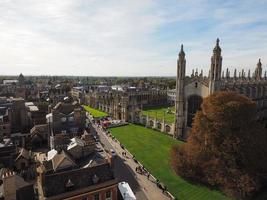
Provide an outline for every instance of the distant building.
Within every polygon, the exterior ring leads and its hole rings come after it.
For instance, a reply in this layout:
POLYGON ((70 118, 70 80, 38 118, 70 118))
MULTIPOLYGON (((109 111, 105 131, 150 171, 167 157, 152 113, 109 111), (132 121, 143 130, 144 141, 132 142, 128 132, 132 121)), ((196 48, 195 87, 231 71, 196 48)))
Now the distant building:
POLYGON ((249 69, 246 75, 243 69, 238 76, 236 68, 231 77, 228 67, 225 72, 222 69, 222 63, 221 48, 219 44, 219 39, 217 39, 216 44, 213 50, 213 54, 211 58, 211 65, 208 77, 204 76, 202 70, 199 74, 197 70, 192 72, 191 77, 186 76, 186 64, 185 53, 182 45, 178 56, 177 67, 176 92, 176 123, 175 138, 186 138, 187 129, 191 127, 193 118, 197 110, 199 110, 203 99, 209 95, 217 91, 233 91, 244 95, 252 99, 257 105, 259 119, 266 120, 267 118, 267 74, 266 70, 263 77, 263 72, 261 60, 258 61, 255 71, 252 74, 249 69))
POLYGON ((56 106, 51 109, 51 111, 47 116, 47 121, 51 129, 51 133, 55 134, 62 133, 66 133, 72 135, 70 136, 74 136, 78 133, 82 134, 85 128, 86 116, 85 111, 81 105, 77 102, 58 102, 56 106))
POLYGON ((17 148, 16 147, 11 140, 12 139, 2 139, 4 140, 0 141, 0 163, 2 166, 0 167, 13 168, 14 164, 14 161, 16 157, 17 152, 17 148))
MULTIPOLYGON (((0 97, 0 109, 2 112, 0 113, 0 117, 4 120, 0 119, 0 123, 3 121, 2 123, 2 127, 5 126, 7 127, 5 128, 10 129, 11 134, 12 133, 23 132, 27 131, 28 126, 27 111, 26 113, 25 100, 22 98, 12 98, 0 97)), ((3 128, 1 129, 0 130, 0 134, 6 132, 4 128, 3 128)))
POLYGON ((167 100, 170 105, 175 105, 176 95, 176 90, 174 89, 170 90, 167 90, 167 100))
POLYGON ((140 111, 145 107, 149 107, 167 105, 167 94, 166 90, 162 90, 154 88, 141 88, 131 87, 113 86, 109 87, 100 85, 100 86, 91 87, 89 91, 85 96, 85 100, 86 104, 92 107, 108 113, 111 116, 116 119, 132 122, 139 121, 140 111))

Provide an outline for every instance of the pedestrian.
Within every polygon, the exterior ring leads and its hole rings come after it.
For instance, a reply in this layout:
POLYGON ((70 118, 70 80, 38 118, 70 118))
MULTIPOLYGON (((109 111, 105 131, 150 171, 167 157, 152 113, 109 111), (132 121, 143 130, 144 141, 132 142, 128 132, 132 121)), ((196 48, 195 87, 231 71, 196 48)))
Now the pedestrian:
POLYGON ((135 169, 136 173, 137 171, 137 166, 135 169))
POLYGON ((148 171, 147 178, 149 181, 150 174, 148 171))

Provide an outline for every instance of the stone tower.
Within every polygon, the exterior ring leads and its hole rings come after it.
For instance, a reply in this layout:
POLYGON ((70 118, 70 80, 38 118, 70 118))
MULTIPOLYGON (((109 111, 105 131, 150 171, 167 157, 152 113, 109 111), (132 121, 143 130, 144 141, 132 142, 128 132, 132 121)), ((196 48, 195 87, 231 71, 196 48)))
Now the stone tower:
POLYGON ((185 102, 184 98, 185 76, 186 62, 185 58, 185 54, 183 50, 183 45, 181 45, 181 50, 180 50, 177 62, 177 69, 176 88, 176 98, 175 105, 176 117, 175 128, 176 128, 174 136, 176 138, 183 138, 185 130, 185 118, 184 120, 185 114, 185 102))
POLYGON ((215 92, 216 91, 220 90, 221 73, 222 67, 222 62, 221 49, 219 45, 219 40, 217 37, 216 45, 214 49, 213 50, 213 54, 211 58, 211 65, 209 79, 209 94, 211 94, 215 92))
POLYGON ((260 58, 257 64, 257 66, 255 72, 255 79, 260 80, 262 76, 262 65, 261 60, 260 58))

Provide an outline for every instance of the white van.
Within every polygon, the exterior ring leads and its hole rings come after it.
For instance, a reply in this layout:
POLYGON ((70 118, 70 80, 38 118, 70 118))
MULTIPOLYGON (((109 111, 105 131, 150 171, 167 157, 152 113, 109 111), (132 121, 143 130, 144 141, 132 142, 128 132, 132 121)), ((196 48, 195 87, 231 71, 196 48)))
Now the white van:
POLYGON ((118 185, 118 187, 120 192, 119 199, 128 200, 136 200, 136 198, 132 190, 127 182, 120 182, 118 185))

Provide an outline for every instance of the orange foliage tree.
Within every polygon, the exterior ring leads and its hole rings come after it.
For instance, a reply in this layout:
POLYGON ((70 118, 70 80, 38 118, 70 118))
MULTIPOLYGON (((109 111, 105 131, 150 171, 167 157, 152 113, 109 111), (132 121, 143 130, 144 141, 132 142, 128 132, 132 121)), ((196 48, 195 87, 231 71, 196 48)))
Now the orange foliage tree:
POLYGON ((171 151, 171 163, 173 168, 177 174, 188 179, 206 184, 213 187, 219 188, 227 195, 240 199, 245 199, 250 197, 261 189, 267 178, 267 132, 261 124, 256 121, 257 116, 255 103, 246 97, 232 92, 217 92, 204 99, 200 111, 197 112, 194 119, 193 126, 189 134, 187 142, 181 146, 174 146, 171 151))

